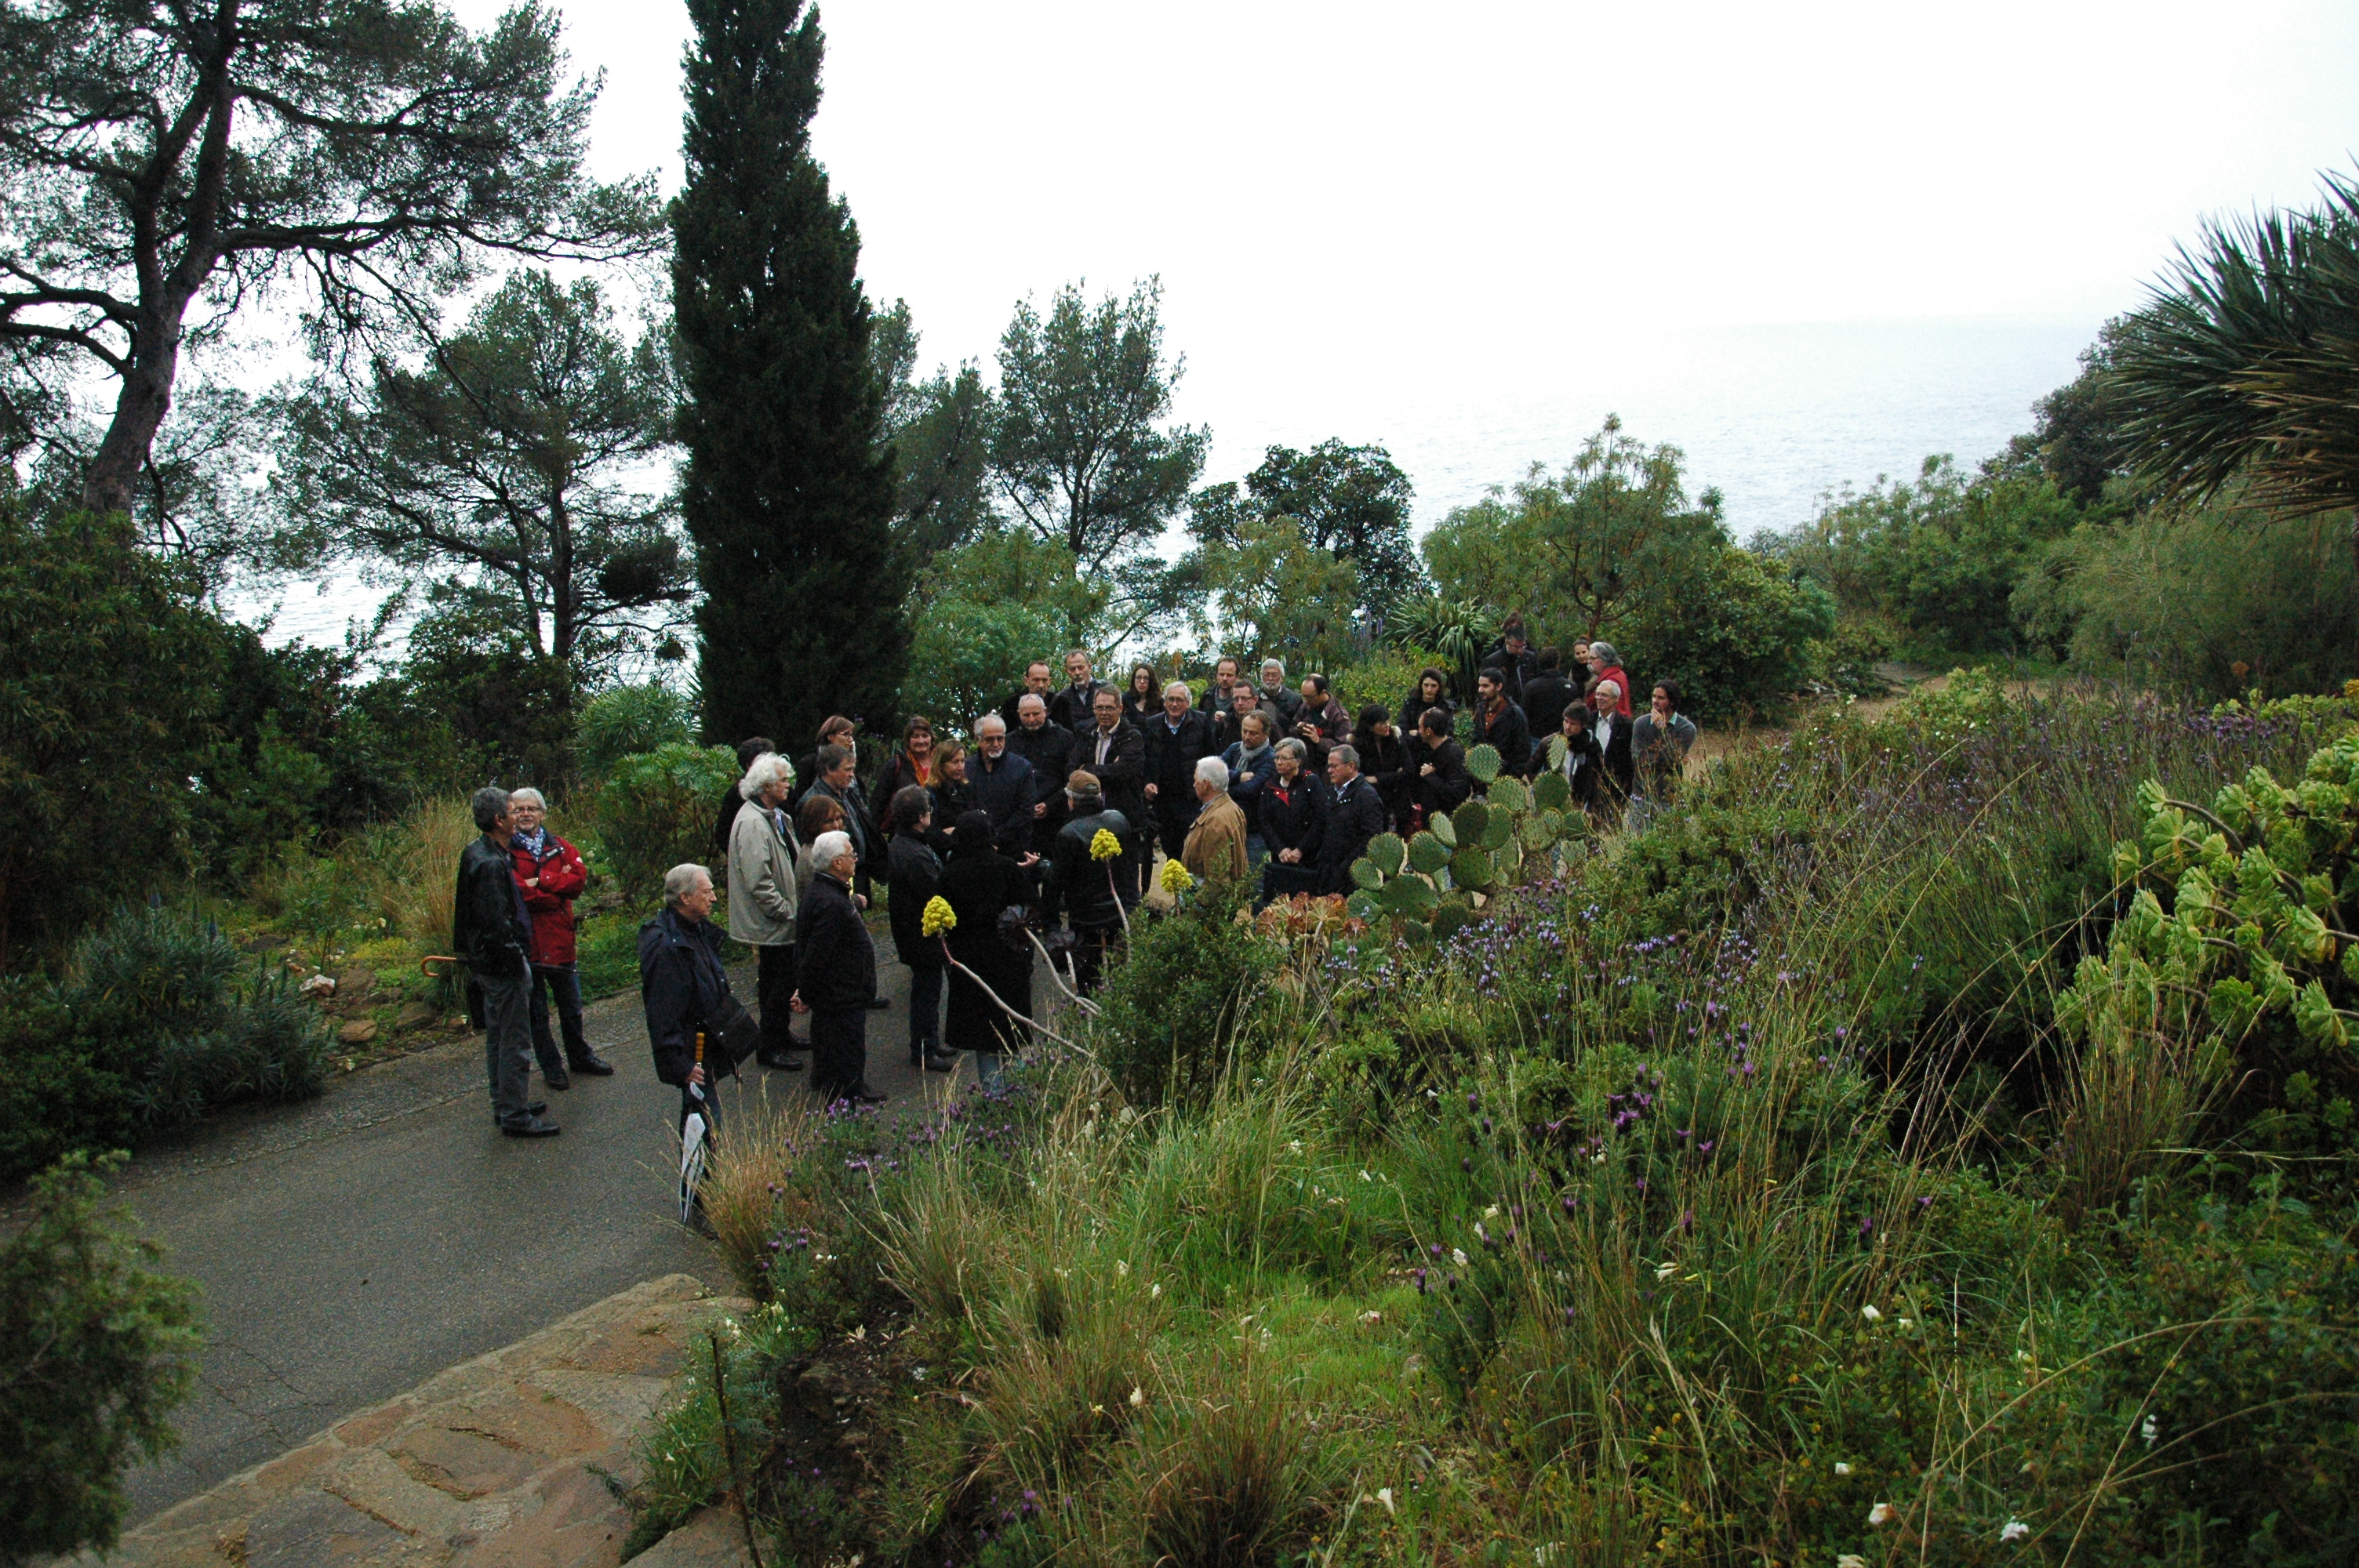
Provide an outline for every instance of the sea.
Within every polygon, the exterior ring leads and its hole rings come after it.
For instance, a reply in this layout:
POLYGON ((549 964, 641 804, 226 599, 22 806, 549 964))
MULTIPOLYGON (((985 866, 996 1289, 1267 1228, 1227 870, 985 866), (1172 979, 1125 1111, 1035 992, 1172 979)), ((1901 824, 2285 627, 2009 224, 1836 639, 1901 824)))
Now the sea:
MULTIPOLYGON (((1968 469, 2032 427, 2032 403, 2071 379, 2100 323, 2095 320, 1952 318, 1629 330, 1563 350, 1549 362, 1458 376, 1429 371, 1397 379, 1362 373, 1268 377, 1194 373, 1182 388, 1180 416, 1213 429, 1207 481, 1249 471, 1270 444, 1307 447, 1328 438, 1384 445, 1414 482, 1419 532, 1539 464, 1560 467, 1611 413, 1636 440, 1680 448, 1690 496, 1717 486, 1731 530, 1741 542, 1807 523, 1832 494, 1915 476, 1927 456, 1948 454, 1968 469)), ((337 643, 352 622, 367 620, 387 590, 348 573, 237 600, 235 612, 268 625, 269 640, 337 643)))

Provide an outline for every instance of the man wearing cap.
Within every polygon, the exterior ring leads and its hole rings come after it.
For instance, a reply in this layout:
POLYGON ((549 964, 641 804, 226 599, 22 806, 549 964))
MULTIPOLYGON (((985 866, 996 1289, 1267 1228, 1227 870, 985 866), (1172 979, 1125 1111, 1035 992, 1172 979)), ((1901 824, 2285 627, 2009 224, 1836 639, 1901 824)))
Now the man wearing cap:
POLYGON ((1123 916, 1115 881, 1120 861, 1097 861, 1090 850, 1098 831, 1110 832, 1118 842, 1129 842, 1132 826, 1121 812, 1107 808, 1100 779, 1084 768, 1071 774, 1065 787, 1069 819, 1052 840, 1044 877, 1044 890, 1053 916, 1060 910, 1076 941, 1074 956, 1077 979, 1083 990, 1094 986, 1105 949, 1121 925, 1123 916))
POLYGON ((1629 697, 1630 683, 1617 653, 1610 643, 1596 641, 1589 644, 1588 663, 1593 683, 1590 688, 1593 694, 1596 683, 1614 681, 1620 695, 1617 712, 1625 721, 1632 717, 1633 710, 1629 697))

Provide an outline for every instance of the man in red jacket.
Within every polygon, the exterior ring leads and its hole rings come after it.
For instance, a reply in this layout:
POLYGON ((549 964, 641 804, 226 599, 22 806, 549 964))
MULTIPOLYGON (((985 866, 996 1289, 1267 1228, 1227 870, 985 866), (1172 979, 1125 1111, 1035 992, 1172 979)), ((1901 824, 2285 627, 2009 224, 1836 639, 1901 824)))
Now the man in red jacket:
POLYGON ((569 1089, 571 1073, 605 1076, 615 1070, 594 1052, 584 1038, 576 961, 574 901, 586 886, 587 870, 576 849, 546 828, 546 802, 538 790, 527 786, 510 795, 516 825, 508 848, 531 925, 530 960, 531 965, 530 1015, 535 1054, 549 1088, 569 1089), (549 1025, 549 1004, 553 997, 565 1047, 561 1062, 549 1025))

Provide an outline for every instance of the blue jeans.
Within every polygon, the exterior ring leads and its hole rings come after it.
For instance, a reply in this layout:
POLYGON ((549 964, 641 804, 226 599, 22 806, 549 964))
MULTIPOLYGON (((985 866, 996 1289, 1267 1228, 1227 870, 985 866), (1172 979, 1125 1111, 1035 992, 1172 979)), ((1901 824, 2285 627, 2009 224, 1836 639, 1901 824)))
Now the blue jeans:
POLYGON ((908 966, 910 973, 909 1015, 909 1048, 913 1062, 940 1048, 940 1025, 945 971, 941 966, 908 966))
POLYGON ((529 1009, 533 1051, 544 1077, 553 1075, 560 1065, 557 1042, 550 1028, 549 1011, 552 998, 564 1046, 563 1062, 580 1063, 591 1054, 583 1033, 582 1010, 577 972, 573 966, 532 966, 529 1009))

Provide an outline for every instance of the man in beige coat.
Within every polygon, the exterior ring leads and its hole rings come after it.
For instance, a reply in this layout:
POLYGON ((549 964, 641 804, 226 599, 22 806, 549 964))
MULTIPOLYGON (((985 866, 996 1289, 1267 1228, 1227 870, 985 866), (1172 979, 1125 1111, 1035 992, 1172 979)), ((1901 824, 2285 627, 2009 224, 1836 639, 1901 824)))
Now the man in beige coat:
POLYGON ((1242 810, 1228 795, 1229 769, 1218 757, 1205 757, 1195 763, 1194 792, 1201 804, 1197 818, 1186 835, 1181 856, 1182 865, 1200 881, 1211 882, 1242 880, 1247 875, 1246 826, 1242 810))
POLYGON ((802 1065, 793 1053, 802 1044, 790 1034, 791 999, 795 993, 797 923, 800 893, 795 865, 799 849, 784 807, 795 782, 791 764, 777 753, 765 753, 754 759, 738 788, 744 802, 731 827, 727 865, 729 935, 754 947, 757 955, 757 999, 762 1042, 757 1058, 766 1066, 793 1072, 802 1065))

